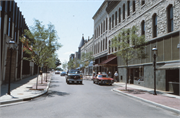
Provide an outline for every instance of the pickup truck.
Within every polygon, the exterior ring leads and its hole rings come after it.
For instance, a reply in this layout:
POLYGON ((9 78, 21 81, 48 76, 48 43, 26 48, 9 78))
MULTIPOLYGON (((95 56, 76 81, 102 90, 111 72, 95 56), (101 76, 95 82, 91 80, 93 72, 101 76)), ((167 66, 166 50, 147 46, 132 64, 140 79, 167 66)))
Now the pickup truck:
POLYGON ((73 83, 77 83, 82 84, 83 82, 83 77, 79 70, 75 69, 72 69, 68 71, 66 78, 66 83, 68 84, 73 83))

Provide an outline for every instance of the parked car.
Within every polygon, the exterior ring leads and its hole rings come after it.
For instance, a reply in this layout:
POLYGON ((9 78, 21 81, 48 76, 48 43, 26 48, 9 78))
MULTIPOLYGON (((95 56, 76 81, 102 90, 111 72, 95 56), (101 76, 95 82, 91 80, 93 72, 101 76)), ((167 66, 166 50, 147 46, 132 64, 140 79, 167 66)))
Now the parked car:
POLYGON ((63 71, 59 74, 62 76, 64 76, 68 74, 64 71, 63 71))
POLYGON ((72 70, 69 70, 67 75, 66 78, 66 82, 67 84, 72 83, 77 83, 82 84, 83 82, 83 77, 79 70, 75 69, 70 69, 72 70))
POLYGON ((60 71, 56 70, 55 73, 56 74, 60 74, 60 71))
POLYGON ((93 83, 101 84, 105 84, 112 85, 114 83, 114 79, 107 76, 109 75, 106 74, 98 74, 94 76, 93 79, 93 83))

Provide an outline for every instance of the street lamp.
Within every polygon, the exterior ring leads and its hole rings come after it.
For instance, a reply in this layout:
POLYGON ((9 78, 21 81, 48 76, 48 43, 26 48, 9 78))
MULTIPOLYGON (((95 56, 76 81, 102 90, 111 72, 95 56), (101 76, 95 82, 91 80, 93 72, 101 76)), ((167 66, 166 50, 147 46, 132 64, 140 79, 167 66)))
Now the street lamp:
POLYGON ((153 64, 154 68, 154 94, 152 95, 157 95, 156 92, 156 54, 157 56, 156 52, 157 54, 157 49, 155 45, 152 49, 153 53, 154 60, 153 64))
POLYGON ((15 43, 13 40, 10 40, 9 42, 10 56, 10 62, 9 75, 8 88, 8 93, 6 94, 10 95, 10 89, 11 75, 11 69, 12 55, 12 51, 14 47, 15 43))

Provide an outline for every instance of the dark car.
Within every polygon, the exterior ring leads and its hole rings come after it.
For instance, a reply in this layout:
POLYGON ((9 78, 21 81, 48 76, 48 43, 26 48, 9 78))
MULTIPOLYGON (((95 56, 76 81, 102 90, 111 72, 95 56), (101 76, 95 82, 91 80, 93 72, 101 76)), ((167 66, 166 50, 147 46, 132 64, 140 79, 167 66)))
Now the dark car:
POLYGON ((99 74, 93 77, 93 83, 101 84, 105 84, 112 85, 114 83, 114 79, 113 78, 109 78, 108 75, 104 74, 99 74))
POLYGON ((64 71, 59 74, 62 76, 64 76, 68 74, 64 71))
POLYGON ((72 83, 77 83, 82 84, 83 82, 83 77, 79 70, 75 69, 72 69, 68 71, 66 78, 66 82, 67 84, 72 83))

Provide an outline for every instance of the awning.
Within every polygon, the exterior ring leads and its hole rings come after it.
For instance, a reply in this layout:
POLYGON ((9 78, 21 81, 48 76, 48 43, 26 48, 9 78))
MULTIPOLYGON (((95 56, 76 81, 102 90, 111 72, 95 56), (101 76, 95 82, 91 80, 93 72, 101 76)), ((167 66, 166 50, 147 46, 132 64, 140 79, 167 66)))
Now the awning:
POLYGON ((117 56, 109 58, 108 59, 100 63, 99 65, 103 65, 116 66, 117 64, 117 56))
POLYGON ((162 69, 169 70, 176 69, 180 68, 180 62, 178 63, 169 63, 162 66, 156 69, 159 70, 164 70, 162 69))
POLYGON ((90 61, 89 65, 87 66, 92 67, 94 62, 95 61, 90 61))

